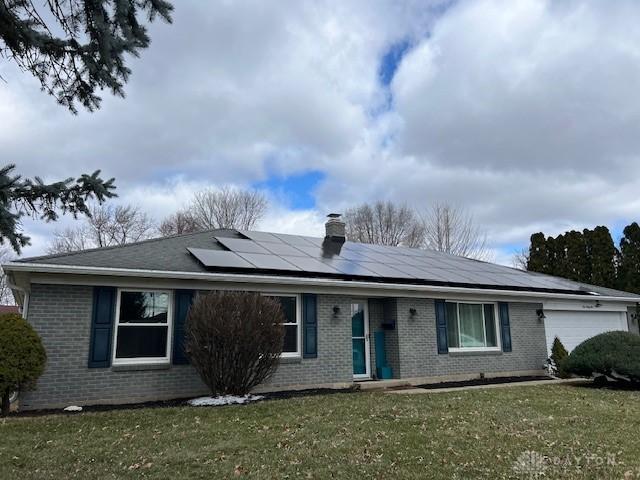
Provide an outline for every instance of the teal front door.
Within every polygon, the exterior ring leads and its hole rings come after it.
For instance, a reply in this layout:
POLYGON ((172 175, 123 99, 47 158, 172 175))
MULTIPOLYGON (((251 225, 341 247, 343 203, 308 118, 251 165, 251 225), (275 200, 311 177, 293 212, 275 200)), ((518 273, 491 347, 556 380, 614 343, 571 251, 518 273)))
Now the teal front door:
POLYGON ((355 379, 363 379, 370 378, 369 341, 368 314, 365 302, 354 302, 351 306, 352 336, 353 362, 353 374, 355 379))

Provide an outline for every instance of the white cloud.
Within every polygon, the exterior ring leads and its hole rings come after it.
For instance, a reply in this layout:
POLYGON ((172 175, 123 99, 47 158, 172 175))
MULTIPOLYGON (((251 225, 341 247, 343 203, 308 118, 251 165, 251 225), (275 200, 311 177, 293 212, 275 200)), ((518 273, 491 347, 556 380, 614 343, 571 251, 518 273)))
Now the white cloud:
MULTIPOLYGON (((17 163, 21 174, 59 178, 102 167, 106 176, 117 176, 121 202, 134 202, 159 219, 183 205, 195 189, 229 182, 247 187, 272 172, 284 175, 311 169, 322 171, 325 179, 315 192, 317 207, 313 210, 290 210, 282 199, 273 197, 273 207, 260 228, 293 233, 321 233, 325 213, 379 198, 405 202, 421 208, 442 200, 468 208, 489 231, 492 246, 501 262, 537 229, 553 234, 565 229, 632 221, 640 208, 636 179, 640 173, 640 101, 635 91, 640 79, 640 4, 630 0, 604 3, 583 1, 513 0, 370 2, 211 2, 177 1, 174 25, 153 24, 151 47, 131 63, 133 74, 125 101, 105 95, 103 108, 95 114, 70 115, 39 90, 35 81, 6 63, 0 65, 0 73, 7 81, 0 90, 0 141, 4 158, 17 163), (412 44, 387 92, 378 79, 381 58, 390 46, 406 39, 412 44), (390 109, 384 109, 391 92, 390 109)), ((54 226, 28 223, 36 251, 54 226)))

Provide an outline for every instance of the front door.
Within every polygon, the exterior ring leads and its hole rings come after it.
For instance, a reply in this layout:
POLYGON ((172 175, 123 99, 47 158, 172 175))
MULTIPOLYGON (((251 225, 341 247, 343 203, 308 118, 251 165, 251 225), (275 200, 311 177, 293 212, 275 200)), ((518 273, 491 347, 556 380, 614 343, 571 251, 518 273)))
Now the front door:
POLYGON ((355 302, 351 304, 352 336, 353 360, 353 373, 355 379, 366 379, 370 378, 369 341, 369 326, 367 305, 365 301, 362 302, 355 302))

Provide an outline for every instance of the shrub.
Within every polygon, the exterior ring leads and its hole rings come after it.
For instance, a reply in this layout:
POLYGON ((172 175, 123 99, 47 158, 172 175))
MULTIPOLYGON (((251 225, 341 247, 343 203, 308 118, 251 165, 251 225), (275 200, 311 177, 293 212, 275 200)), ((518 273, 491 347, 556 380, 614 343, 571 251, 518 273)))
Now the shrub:
POLYGON ((572 351, 564 364, 566 371, 580 376, 589 377, 596 375, 604 375, 610 378, 636 383, 640 382, 640 336, 627 332, 615 331, 597 335, 583 342, 572 351))
POLYGON ((556 336, 552 345, 551 354, 550 361, 551 359, 551 368, 554 374, 561 378, 566 378, 570 375, 566 371, 565 366, 566 360, 568 356, 568 352, 558 337, 556 336))
POLYGON ((2 399, 1 416, 8 416, 10 405, 10 396, 14 391, 27 389, 33 387, 35 382, 42 373, 46 362, 46 353, 38 335, 28 323, 19 314, 5 314, 0 316, 0 395, 2 399))
POLYGON ((263 296, 257 293, 235 292, 213 292, 196 298, 188 313, 186 324, 185 349, 193 365, 213 395, 246 395, 256 386, 270 377, 277 367, 284 343, 284 316, 279 302, 273 298, 263 296))

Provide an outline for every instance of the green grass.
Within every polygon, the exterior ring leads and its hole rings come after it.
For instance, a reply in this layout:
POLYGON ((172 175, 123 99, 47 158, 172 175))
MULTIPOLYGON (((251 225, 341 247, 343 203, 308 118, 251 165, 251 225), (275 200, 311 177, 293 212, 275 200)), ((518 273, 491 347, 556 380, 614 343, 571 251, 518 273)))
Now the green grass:
POLYGON ((552 457, 546 464, 545 478, 623 478, 627 471, 627 478, 640 478, 640 393, 554 385, 550 386, 506 388, 417 395, 396 395, 381 393, 336 394, 267 401, 244 406, 208 408, 161 408, 33 417, 12 417, 0 421, 0 479, 17 479, 206 478, 430 478, 455 479, 533 478, 514 471, 514 463, 525 450, 552 457), (616 465, 607 465, 607 456, 614 456, 616 465))

